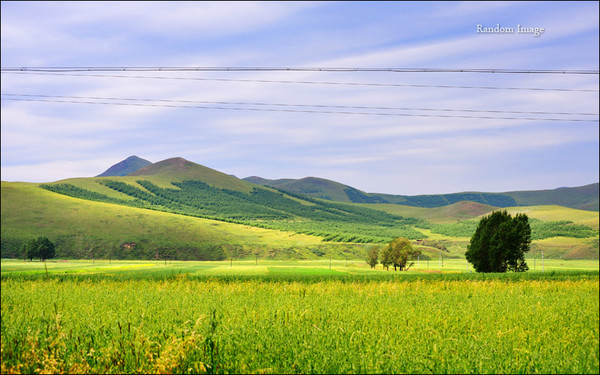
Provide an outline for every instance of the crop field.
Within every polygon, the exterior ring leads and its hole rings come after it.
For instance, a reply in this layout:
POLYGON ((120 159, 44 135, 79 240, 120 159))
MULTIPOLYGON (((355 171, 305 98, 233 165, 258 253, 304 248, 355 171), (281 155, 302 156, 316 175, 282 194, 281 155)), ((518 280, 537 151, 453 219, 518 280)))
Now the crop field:
POLYGON ((599 285, 597 261, 545 260, 544 268, 518 274, 477 274, 466 271, 464 260, 446 260, 443 266, 432 261, 406 273, 371 269, 359 260, 280 262, 259 260, 204 262, 100 261, 36 262, 2 260, 1 373, 433 373, 599 373, 599 285))

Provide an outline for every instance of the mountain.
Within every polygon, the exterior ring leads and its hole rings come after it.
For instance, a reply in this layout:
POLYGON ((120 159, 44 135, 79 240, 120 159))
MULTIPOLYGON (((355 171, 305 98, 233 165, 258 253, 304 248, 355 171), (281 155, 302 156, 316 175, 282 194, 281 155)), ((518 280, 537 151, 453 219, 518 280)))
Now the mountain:
POLYGON ((212 186, 217 188, 248 192, 252 189, 252 184, 232 176, 190 161, 180 157, 175 157, 158 162, 147 166, 129 174, 128 176, 143 177, 159 177, 171 181, 200 180, 212 186))
POLYGON ((124 176, 152 164, 150 161, 140 158, 136 156, 131 156, 126 159, 110 167, 106 171, 96 177, 117 176, 124 176))
POLYGON ((433 195, 421 195, 411 196, 374 193, 367 193, 346 185, 334 181, 312 177, 300 179, 286 179, 270 180, 255 176, 251 176, 243 180, 266 186, 270 186, 286 191, 307 195, 318 198, 341 202, 364 203, 388 203, 418 207, 431 208, 448 206, 461 201, 468 201, 496 207, 528 206, 535 205, 558 205, 571 208, 593 211, 599 211, 599 183, 578 187, 566 187, 550 190, 524 191, 515 191, 502 193, 468 192, 433 195))
MULTIPOLYGON (((381 210, 338 202, 314 199, 306 195, 272 188, 251 183, 181 158, 171 158, 147 166, 126 176, 86 178, 75 178, 40 185, 44 189, 75 198, 155 210, 197 217, 224 221, 270 229, 276 229, 318 236, 328 241, 364 243, 383 243, 396 236, 402 236, 413 239, 424 237, 422 233, 410 227, 419 220, 387 213, 381 210)), ((331 186, 331 181, 319 180, 331 186)), ((311 178, 308 183, 315 184, 311 178)))

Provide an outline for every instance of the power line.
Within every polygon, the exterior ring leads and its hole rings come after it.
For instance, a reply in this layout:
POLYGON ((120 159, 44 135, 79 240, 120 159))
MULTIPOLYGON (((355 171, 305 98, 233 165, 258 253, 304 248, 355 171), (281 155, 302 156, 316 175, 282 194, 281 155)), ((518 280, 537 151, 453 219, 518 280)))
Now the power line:
POLYGON ((372 68, 332 67, 3 67, 0 71, 23 71, 46 72, 79 72, 86 71, 90 72, 107 71, 158 71, 171 72, 175 71, 179 72, 183 71, 236 72, 246 72, 250 71, 259 72, 285 71, 302 72, 385 72, 408 73, 480 73, 525 74, 599 74, 599 70, 560 70, 550 69, 546 70, 540 69, 496 69, 492 68, 482 69, 458 68, 386 68, 376 67, 372 68))
POLYGON ((241 105, 264 106, 287 107, 306 107, 325 108, 348 109, 385 110, 408 111, 452 112, 487 113, 512 114, 556 115, 598 116, 598 113, 565 112, 527 111, 491 110, 473 109, 426 108, 418 107, 390 107, 368 106, 344 105, 303 104, 276 103, 254 102, 209 101, 200 100, 162 99, 136 98, 103 97, 91 96, 70 96, 58 95, 26 94, 3 93, 0 95, 15 97, 57 98, 62 99, 108 100, 112 101, 137 102, 154 102, 177 103, 195 103, 225 105, 241 105))
POLYGON ((580 89, 556 88, 509 87, 485 86, 443 85, 408 84, 394 83, 373 83, 351 82, 313 81, 285 80, 247 79, 213 78, 193 77, 177 77, 155 76, 116 75, 100 74, 55 73, 49 72, 28 72, 2 72, 8 74, 43 75, 85 77, 116 78, 135 79, 150 79, 173 80, 205 81, 228 82, 272 83, 293 84, 326 85, 370 86, 381 87, 402 87, 425 88, 475 89, 498 90, 548 91, 575 92, 587 92, 596 93, 600 91, 597 89, 580 89))
POLYGON ((78 100, 40 99, 26 98, 1 98, 4 100, 30 102, 42 102, 57 103, 80 104, 107 105, 127 106, 148 107, 183 108, 198 109, 221 110, 250 111, 273 112, 306 113, 331 114, 356 115, 396 116, 403 117, 418 117, 478 119, 511 120, 555 121, 566 122, 599 122, 599 120, 589 119, 572 119, 550 118, 524 117, 475 116, 467 115, 420 114, 398 113, 374 112, 336 111, 315 110, 285 109, 238 107, 204 106, 188 105, 162 104, 135 103, 133 102, 109 102, 78 100))

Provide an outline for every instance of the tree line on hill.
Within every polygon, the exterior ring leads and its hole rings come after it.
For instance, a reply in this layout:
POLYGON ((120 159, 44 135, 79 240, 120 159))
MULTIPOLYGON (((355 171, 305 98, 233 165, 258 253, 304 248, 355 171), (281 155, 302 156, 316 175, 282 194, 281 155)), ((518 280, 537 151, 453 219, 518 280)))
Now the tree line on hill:
POLYGON ((422 220, 411 218, 406 218, 377 210, 334 202, 326 202, 303 195, 266 188, 255 188, 248 193, 213 187, 201 181, 192 181, 172 182, 178 189, 162 188, 146 180, 139 180, 135 182, 144 189, 117 180, 102 180, 102 184, 118 192, 134 198, 129 200, 111 197, 67 184, 43 184, 43 188, 59 193, 79 198, 175 213, 271 229, 291 231, 318 236, 329 242, 384 243, 399 235, 412 239, 423 238, 423 234, 410 227, 422 220))
MULTIPOLYGON (((427 236, 413 228, 420 228, 451 237, 469 237, 473 235, 477 226, 477 220, 467 220, 445 224, 434 224, 424 220, 393 215, 377 210, 334 202, 328 202, 276 188, 255 188, 248 193, 213 187, 201 181, 191 180, 173 183, 177 188, 161 188, 146 180, 136 181, 144 190, 131 184, 115 180, 102 180, 103 185, 134 199, 120 199, 84 189, 68 184, 44 184, 42 187, 55 192, 85 199, 175 213, 271 229, 282 230, 317 236, 328 242, 387 243, 393 238, 401 236, 413 240, 426 238, 427 236)), ((584 238, 597 236, 597 230, 568 221, 545 222, 531 219, 532 239, 536 240, 558 236, 584 238)), ((465 193, 461 199, 469 198, 465 193)))

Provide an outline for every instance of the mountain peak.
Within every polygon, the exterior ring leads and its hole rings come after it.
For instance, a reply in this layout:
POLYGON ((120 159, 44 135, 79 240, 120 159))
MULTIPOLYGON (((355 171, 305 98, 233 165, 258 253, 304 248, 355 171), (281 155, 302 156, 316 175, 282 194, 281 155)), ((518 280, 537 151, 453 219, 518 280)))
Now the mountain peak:
POLYGON ((118 176, 124 176, 136 171, 148 165, 153 164, 150 161, 140 158, 137 156, 133 155, 107 169, 106 171, 95 177, 118 176))
POLYGON ((241 191, 250 191, 252 188, 252 184, 208 167, 192 162, 180 157, 174 157, 146 166, 128 175, 131 176, 151 176, 166 177, 171 181, 195 180, 199 180, 215 187, 241 191))
POLYGON ((199 167, 206 168, 180 157, 174 157, 152 164, 146 166, 138 170, 132 172, 131 175, 136 176, 144 175, 167 174, 171 175, 176 174, 184 173, 189 170, 198 169, 195 167, 199 167))

